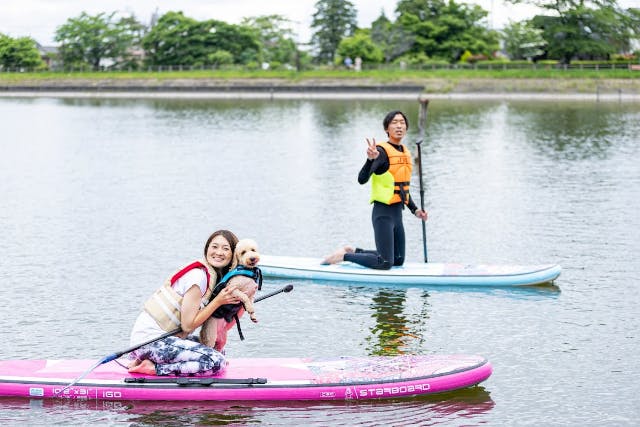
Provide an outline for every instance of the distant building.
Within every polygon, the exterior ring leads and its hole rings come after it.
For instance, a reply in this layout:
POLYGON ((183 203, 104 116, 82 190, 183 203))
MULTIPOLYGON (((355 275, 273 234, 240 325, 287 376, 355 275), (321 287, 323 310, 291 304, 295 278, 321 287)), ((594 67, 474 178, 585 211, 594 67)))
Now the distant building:
POLYGON ((36 46, 40 54, 41 58, 45 63, 48 69, 55 70, 61 68, 62 64, 59 58, 59 52, 57 46, 44 46, 36 41, 36 46))

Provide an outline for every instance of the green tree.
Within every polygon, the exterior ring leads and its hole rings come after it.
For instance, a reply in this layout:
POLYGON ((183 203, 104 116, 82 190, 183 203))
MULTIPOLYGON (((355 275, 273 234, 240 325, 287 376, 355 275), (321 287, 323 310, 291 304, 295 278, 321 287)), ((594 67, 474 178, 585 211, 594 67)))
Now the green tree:
POLYGON ((195 62, 195 58, 205 56, 205 53, 198 54, 198 48, 191 40, 198 29, 198 20, 184 16, 182 12, 176 12, 170 11, 160 17, 156 23, 145 35, 142 40, 142 46, 145 51, 145 62, 149 65, 177 65, 195 62))
POLYGON ((497 32, 489 30, 482 24, 488 13, 478 5, 460 4, 452 0, 399 0, 397 7, 398 21, 408 33, 414 34, 415 39, 409 53, 414 55, 423 54, 434 58, 445 59, 451 62, 456 62, 467 49, 474 55, 484 55, 489 57, 499 48, 497 32))
POLYGON ((12 38, 0 33, 0 68, 5 69, 38 68, 45 66, 42 60, 35 41, 28 37, 12 38))
POLYGON ((361 29, 356 31, 353 36, 342 39, 338 47, 337 52, 336 63, 341 63, 347 57, 353 58, 360 57, 364 63, 380 63, 384 61, 384 55, 382 51, 371 39, 369 30, 363 30, 361 29))
POLYGON ((131 62, 131 49, 138 45, 144 27, 133 17, 116 17, 116 11, 110 14, 102 13, 92 16, 83 11, 78 17, 68 19, 66 23, 57 28, 54 39, 61 44, 59 49, 60 57, 65 65, 73 67, 88 65, 94 69, 99 69, 102 61, 108 59, 114 62, 115 68, 119 64, 131 62))
POLYGON ((524 21, 520 22, 511 22, 502 30, 505 50, 511 59, 525 59, 529 60, 544 54, 544 48, 547 44, 543 37, 543 31, 533 26, 530 21, 524 21))
POLYGON ((343 38, 353 35, 357 27, 357 12, 353 3, 347 0, 318 0, 315 5, 316 10, 313 16, 311 27, 314 30, 311 42, 316 50, 315 60, 320 63, 333 63, 338 46, 343 38))
POLYGON ((614 53, 627 51, 630 47, 630 40, 640 36, 640 16, 635 9, 624 10, 619 7, 616 0, 508 0, 516 5, 522 3, 531 4, 548 11, 549 15, 542 15, 534 17, 531 22, 535 26, 543 30, 544 37, 548 44, 547 49, 547 55, 551 58, 558 59, 568 65, 573 59, 582 58, 590 59, 605 58, 614 53))
POLYGON ((217 67, 233 64, 233 60, 234 58, 232 54, 223 50, 219 50, 215 52, 210 54, 209 54, 207 58, 207 62, 217 67))
POLYGON ((292 30, 289 26, 292 21, 280 15, 267 15, 254 17, 244 18, 241 24, 251 29, 257 34, 261 46, 262 60, 272 64, 277 63, 294 65, 296 60, 297 49, 292 30))
POLYGON ((178 66, 191 66, 214 65, 220 63, 221 55, 211 55, 224 51, 233 55, 233 62, 242 64, 259 61, 260 45, 256 34, 249 27, 229 24, 221 21, 213 20, 200 21, 184 16, 182 12, 175 12, 171 11, 162 16, 145 36, 142 41, 142 45, 145 50, 147 65, 178 66))
POLYGON ((379 47, 383 54, 385 62, 389 63, 411 49, 415 39, 414 35, 406 31, 402 26, 397 23, 391 22, 382 11, 380 16, 376 20, 372 22, 371 31, 371 40, 379 47))

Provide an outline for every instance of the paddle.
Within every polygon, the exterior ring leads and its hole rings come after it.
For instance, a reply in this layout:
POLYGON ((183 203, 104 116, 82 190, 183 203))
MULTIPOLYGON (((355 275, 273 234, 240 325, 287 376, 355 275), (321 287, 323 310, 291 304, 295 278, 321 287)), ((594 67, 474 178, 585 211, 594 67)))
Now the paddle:
MULTIPOLYGON (((422 167, 422 163, 421 144, 424 139, 427 111, 429 100, 421 97, 419 99, 420 106, 419 115, 419 139, 416 143, 418 150, 419 183, 420 185, 420 202, 421 208, 424 212, 424 191, 422 167)), ((421 220, 422 224, 423 245, 424 255, 424 263, 428 262, 426 234, 426 222, 421 220)))
MULTIPOLYGON (((183 330, 179 327, 157 337, 142 343, 133 346, 126 349, 106 356, 93 365, 78 377, 59 391, 55 393, 54 397, 58 396, 66 390, 74 385, 99 366, 114 360, 141 347, 166 338, 181 332, 183 330)), ((283 292, 288 293, 293 289, 293 285, 290 284, 282 288, 254 299, 254 303, 260 301, 283 292)))

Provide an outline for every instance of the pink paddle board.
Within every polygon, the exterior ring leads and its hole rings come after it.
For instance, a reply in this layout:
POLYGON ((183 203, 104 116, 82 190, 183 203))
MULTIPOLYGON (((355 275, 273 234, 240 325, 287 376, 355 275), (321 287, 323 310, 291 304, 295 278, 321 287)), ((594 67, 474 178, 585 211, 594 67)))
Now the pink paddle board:
POLYGON ((167 377, 130 374, 116 360, 100 365, 76 384, 66 389, 65 387, 96 364, 96 360, 16 360, 0 361, 0 397, 53 398, 96 400, 186 400, 212 401, 277 400, 357 400, 408 397, 445 392, 473 386, 487 379, 493 371, 490 364, 484 357, 471 355, 402 355, 396 356, 317 358, 247 358, 231 359, 225 370, 215 376, 167 377))

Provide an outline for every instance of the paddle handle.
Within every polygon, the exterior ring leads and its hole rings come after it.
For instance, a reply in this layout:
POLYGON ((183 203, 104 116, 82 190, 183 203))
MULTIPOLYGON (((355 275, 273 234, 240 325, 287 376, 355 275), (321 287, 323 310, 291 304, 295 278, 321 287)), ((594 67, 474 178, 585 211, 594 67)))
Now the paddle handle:
POLYGON ((254 302, 258 302, 267 298, 271 297, 280 293, 287 293, 293 290, 293 285, 290 284, 280 289, 267 294, 261 296, 254 299, 254 302))

